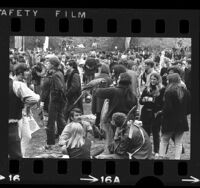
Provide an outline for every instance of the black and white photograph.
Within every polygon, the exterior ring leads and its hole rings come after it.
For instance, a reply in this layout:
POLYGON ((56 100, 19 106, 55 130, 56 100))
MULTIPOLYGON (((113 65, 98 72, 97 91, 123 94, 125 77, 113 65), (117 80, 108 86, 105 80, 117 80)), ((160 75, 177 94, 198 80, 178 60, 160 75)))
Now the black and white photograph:
POLYGON ((191 160, 191 154, 191 86, 192 66, 191 51, 192 43, 191 38, 123 37, 47 36, 10 36, 9 53, 9 98, 8 131, 8 158, 14 159, 25 158, 53 158, 76 159, 121 159, 152 160, 191 160))

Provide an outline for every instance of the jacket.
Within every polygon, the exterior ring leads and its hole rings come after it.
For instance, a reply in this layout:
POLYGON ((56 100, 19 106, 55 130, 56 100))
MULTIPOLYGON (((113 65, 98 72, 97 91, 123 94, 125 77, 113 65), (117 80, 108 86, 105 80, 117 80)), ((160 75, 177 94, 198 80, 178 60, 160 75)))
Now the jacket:
POLYGON ((128 98, 130 97, 126 96, 125 91, 127 88, 127 86, 121 85, 120 85, 116 87, 104 88, 98 88, 96 91, 96 97, 98 97, 104 99, 109 99, 109 107, 107 115, 107 119, 109 119, 111 118, 113 113, 117 112, 121 112, 126 114, 130 111, 133 106, 137 105, 137 100, 136 96, 132 94, 130 99, 128 101, 128 98))
POLYGON ((147 91, 147 87, 146 87, 143 92, 139 101, 140 104, 144 106, 142 107, 141 111, 141 115, 140 118, 143 123, 149 123, 152 119, 153 117, 154 119, 154 114, 159 111, 162 110, 163 106, 163 99, 165 91, 165 88, 161 88, 160 91, 160 95, 155 97, 147 91), (151 102, 148 101, 144 102, 142 101, 144 97, 152 97, 153 99, 153 101, 151 102))
MULTIPOLYGON (((78 98, 81 94, 81 82, 79 74, 77 70, 73 70, 68 76, 66 82, 66 96, 68 100, 67 108, 70 109, 73 104, 78 98)), ((79 109, 83 110, 82 99, 80 99, 77 104, 76 107, 81 108, 79 109)))
MULTIPOLYGON (((102 107, 103 107, 104 99, 96 97, 96 90, 93 91, 92 104, 92 113, 95 114, 97 113, 101 113, 102 107)), ((112 81, 108 74, 103 73, 101 74, 94 79, 104 78, 105 80, 105 85, 102 87, 106 88, 110 86, 112 82, 112 81)))
POLYGON ((170 132, 182 132, 187 131, 189 130, 187 118, 187 115, 190 114, 191 108, 190 94, 188 90, 186 88, 182 87, 184 94, 183 98, 180 103, 180 101, 179 101, 176 93, 170 90, 165 92, 165 98, 163 108, 163 114, 162 131, 163 133, 170 132))

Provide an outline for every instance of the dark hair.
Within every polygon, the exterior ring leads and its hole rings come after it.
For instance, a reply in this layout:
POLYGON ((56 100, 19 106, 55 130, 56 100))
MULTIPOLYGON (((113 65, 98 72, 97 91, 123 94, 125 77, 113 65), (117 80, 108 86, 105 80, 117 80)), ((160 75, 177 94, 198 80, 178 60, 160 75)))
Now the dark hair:
POLYGON ((126 119, 126 114, 119 112, 117 112, 112 115, 112 119, 115 123, 116 128, 117 127, 121 127, 126 119))
POLYGON ((146 59, 144 62, 145 64, 151 66, 149 67, 153 68, 155 64, 154 61, 153 61, 150 59, 146 59))
POLYGON ((129 85, 133 82, 131 82, 131 77, 127 72, 123 72, 125 73, 122 73, 118 76, 120 76, 119 84, 128 85, 129 85))
POLYGON ((78 113, 82 114, 82 112, 80 108, 73 108, 70 113, 69 116, 70 121, 74 115, 75 112, 78 113))
POLYGON ((15 75, 18 75, 22 73, 23 75, 24 72, 29 70, 26 64, 22 63, 19 63, 14 66, 14 71, 15 75))
POLYGON ((181 79, 179 74, 178 73, 174 73, 169 75, 167 76, 169 77, 167 77, 169 81, 169 83, 166 89, 166 92, 174 92, 172 93, 176 92, 177 94, 177 96, 180 102, 183 98, 184 94, 184 87, 181 83, 181 79))
POLYGON ((70 65, 73 69, 78 70, 78 68, 77 64, 75 60, 70 60, 69 63, 69 67, 70 65))
POLYGON ((121 65, 114 65, 112 69, 114 72, 114 77, 117 79, 121 73, 127 72, 126 71, 126 70, 125 66, 121 65))
POLYGON ((110 69, 109 71, 109 66, 104 63, 101 65, 101 73, 104 73, 109 75, 110 69))
POLYGON ((173 71, 173 73, 179 73, 177 74, 181 75, 181 69, 177 66, 172 66, 168 68, 168 73, 171 71, 173 71))

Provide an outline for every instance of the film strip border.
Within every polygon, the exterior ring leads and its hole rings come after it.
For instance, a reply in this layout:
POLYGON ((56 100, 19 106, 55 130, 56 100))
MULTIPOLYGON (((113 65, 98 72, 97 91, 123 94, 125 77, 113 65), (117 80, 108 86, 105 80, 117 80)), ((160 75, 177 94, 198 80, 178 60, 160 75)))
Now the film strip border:
POLYGON ((169 36, 190 37, 193 31, 190 27, 194 27, 195 20, 198 16, 198 11, 176 10, 133 10, 129 9, 125 10, 93 9, 53 9, 33 9, 31 14, 31 9, 16 9, 0 9, 0 13, 2 22, 3 25, 4 20, 6 23, 10 22, 10 26, 9 30, 11 35, 23 34, 30 35, 52 35, 52 33, 58 35, 71 35, 75 36, 80 35, 101 35, 99 36, 108 35, 117 36, 122 35, 127 36, 134 35, 139 37, 142 36, 155 36, 165 37, 169 36), (25 13, 29 10, 29 14, 25 13))
POLYGON ((173 177, 177 177, 177 182, 181 183, 182 179, 186 178, 189 175, 190 167, 188 167, 187 161, 154 161, 118 160, 120 161, 112 160, 79 160, 51 159, 28 159, 20 160, 9 160, 9 181, 13 183, 20 183, 21 181, 24 183, 31 183, 35 184, 39 183, 52 184, 50 183, 63 184, 81 184, 88 183, 109 184, 113 184, 134 185, 139 183, 154 181, 163 186, 167 179, 169 179, 173 177), (90 177, 90 180, 89 180, 85 177, 90 177), (85 179, 89 181, 80 181, 85 179), (168 172, 172 173, 171 176, 168 172))
MULTIPOLYGON (((1 26, 5 26, 0 31, 2 34, 8 37, 7 42, 10 35, 21 36, 43 36, 93 36, 121 36, 152 37, 192 37, 192 59, 196 59, 199 47, 198 43, 199 35, 199 11, 161 10, 109 10, 105 9, 87 10, 66 10, 71 13, 71 17, 66 18, 65 13, 61 16, 55 17, 56 9, 37 9, 40 13, 37 17, 32 16, 28 17, 24 16, 20 17, 0 17, 1 22, 1 26), (72 17, 72 11, 74 16, 72 17)), ((4 158, 6 162, 1 162, 2 167, 8 170, 7 175, 10 183, 44 183, 48 184, 52 183, 61 184, 83 184, 89 182, 80 180, 84 177, 96 177, 99 181, 93 180, 93 183, 134 185, 136 182, 140 182, 146 178, 154 176, 159 182, 167 185, 183 183, 183 178, 196 174, 200 166, 199 161, 199 155, 194 155, 193 151, 191 161, 150 161, 118 160, 82 160, 36 159, 8 160, 4 158)), ((194 143, 195 138, 195 133, 198 129, 194 126, 192 133, 191 143, 194 143)), ((196 120, 199 122, 198 118, 192 118, 192 125, 196 120)), ((67 12, 63 9, 59 9, 60 12, 67 12)), ((195 107, 194 111, 199 109, 195 107)))

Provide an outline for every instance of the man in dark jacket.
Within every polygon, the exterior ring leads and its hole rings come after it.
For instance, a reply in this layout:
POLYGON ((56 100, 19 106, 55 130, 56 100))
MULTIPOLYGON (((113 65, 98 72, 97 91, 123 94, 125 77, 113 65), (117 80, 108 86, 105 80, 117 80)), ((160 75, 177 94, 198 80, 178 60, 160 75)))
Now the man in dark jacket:
POLYGON ((120 113, 118 112, 113 114, 112 119, 112 123, 116 128, 114 140, 109 146, 109 150, 110 154, 106 155, 100 155, 96 158, 101 159, 151 159, 152 152, 152 148, 149 136, 148 135, 142 127, 140 121, 136 121, 134 122, 131 120, 124 124, 125 121, 127 117, 124 113, 120 113))
POLYGON ((79 108, 83 112, 82 98, 79 99, 75 105, 74 103, 78 98, 81 94, 81 82, 79 73, 76 61, 74 60, 70 60, 68 64, 69 68, 68 75, 67 73, 66 86, 66 96, 68 100, 66 101, 68 101, 65 108, 65 120, 68 121, 69 114, 72 109, 76 107, 79 108))
POLYGON ((98 64, 99 64, 97 59, 95 59, 95 55, 94 54, 90 54, 92 55, 87 59, 83 68, 85 73, 83 74, 85 74, 86 82, 87 83, 92 80, 93 80, 96 72, 97 72, 98 68, 98 64))
MULTIPOLYGON (((44 149, 52 149, 52 146, 55 145, 55 138, 61 135, 62 131, 65 127, 66 123, 64 119, 64 108, 66 100, 65 97, 65 86, 64 77, 63 73, 59 70, 60 61, 59 60, 55 55, 48 60, 47 67, 48 71, 52 71, 52 75, 49 80, 49 92, 44 93, 46 94, 44 95, 49 96, 48 117, 47 130, 46 129, 47 135, 47 144, 44 149), (55 124, 57 121, 57 133, 55 136, 55 124)), ((40 106, 44 106, 43 100, 40 106)), ((44 98, 46 97, 42 97, 42 99, 44 98)))
POLYGON ((104 126, 105 126, 106 136, 107 145, 109 145, 113 138, 115 129, 110 123, 113 113, 117 112, 121 112, 127 114, 133 107, 133 106, 137 105, 137 98, 132 92, 130 88, 131 82, 131 78, 127 72, 120 74, 117 87, 103 88, 98 88, 96 91, 96 97, 98 97, 104 99, 109 99, 109 106, 108 111, 106 114, 104 126))

